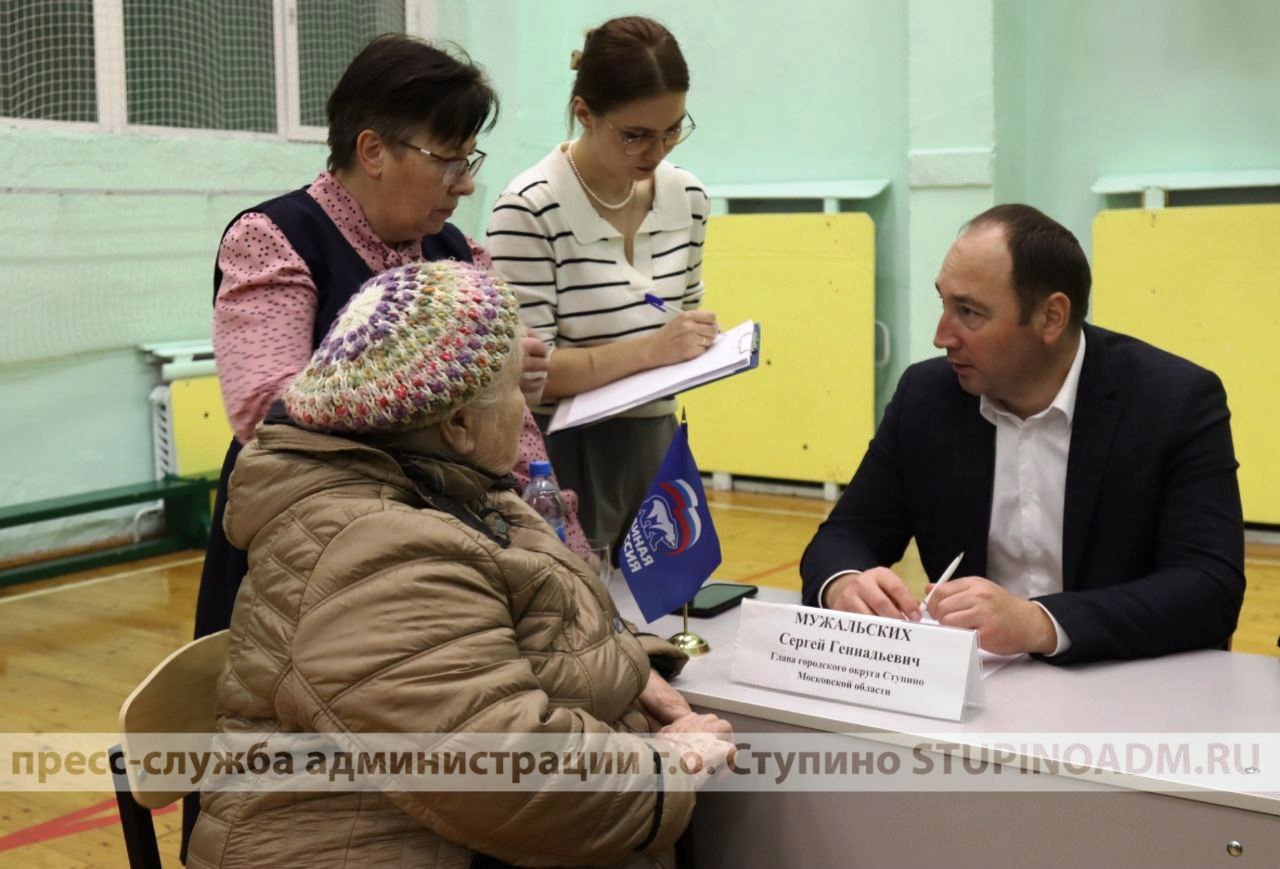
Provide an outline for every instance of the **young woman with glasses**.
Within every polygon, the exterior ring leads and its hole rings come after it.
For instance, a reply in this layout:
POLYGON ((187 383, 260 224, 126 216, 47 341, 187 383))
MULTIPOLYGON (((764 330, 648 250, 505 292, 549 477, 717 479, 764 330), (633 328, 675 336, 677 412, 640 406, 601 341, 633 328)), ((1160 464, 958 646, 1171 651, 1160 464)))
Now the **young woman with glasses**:
MULTIPOLYGON (((541 406, 534 411, 544 431, 557 400, 599 387, 636 372, 688 360, 703 353, 718 333, 714 314, 698 310, 702 295, 701 262, 709 202, 702 184, 691 173, 668 162, 666 157, 696 128, 686 105, 690 77, 677 41, 663 25, 643 17, 615 18, 588 32, 583 49, 572 56, 575 76, 569 113, 582 132, 510 182, 495 205, 485 242, 497 271, 516 287, 525 324, 553 350, 541 406), (646 293, 662 298, 665 310, 645 302, 646 293)), ((562 483, 577 490, 582 500, 581 522, 592 543, 616 546, 651 483, 675 429, 674 400, 664 398, 592 426, 548 435, 547 451, 562 483)))

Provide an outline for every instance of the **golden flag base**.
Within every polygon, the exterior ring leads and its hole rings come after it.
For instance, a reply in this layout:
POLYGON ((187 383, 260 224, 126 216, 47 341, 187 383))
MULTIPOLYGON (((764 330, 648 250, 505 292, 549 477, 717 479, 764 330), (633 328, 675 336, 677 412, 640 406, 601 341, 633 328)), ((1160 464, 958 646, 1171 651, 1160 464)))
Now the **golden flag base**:
POLYGON ((669 638, 669 642, 691 657, 700 655, 710 651, 710 646, 704 639, 697 634, 689 631, 688 620, 688 602, 683 606, 683 630, 669 638))

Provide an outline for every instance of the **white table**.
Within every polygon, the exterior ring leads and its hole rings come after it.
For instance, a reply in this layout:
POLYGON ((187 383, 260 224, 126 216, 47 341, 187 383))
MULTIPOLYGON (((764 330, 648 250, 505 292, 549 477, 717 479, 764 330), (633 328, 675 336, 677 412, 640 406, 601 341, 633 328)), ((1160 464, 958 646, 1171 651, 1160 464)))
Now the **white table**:
MULTIPOLYGON (((883 790, 864 792, 768 791, 701 794, 693 829, 700 867, 795 866, 1002 866, 1280 867, 1280 795, 1241 789, 1191 789, 1172 777, 1126 770, 1109 777, 1063 775, 1036 793, 1000 784, 1018 781, 1017 769, 1049 760, 1030 751, 1008 759, 1009 775, 983 775, 983 792, 883 790)), ((967 709, 959 724, 731 683, 729 673, 741 607, 710 619, 690 619, 690 627, 711 643, 712 653, 692 660, 675 683, 692 705, 731 720, 739 733, 776 732, 845 734, 852 751, 898 751, 925 736, 946 732, 958 741, 981 747, 993 734, 1060 733, 1197 734, 1273 734, 1280 730, 1280 659, 1219 651, 1202 651, 1143 661, 1097 664, 1064 668, 1029 659, 1017 661, 987 679, 985 706, 967 709)), ((680 619, 670 616, 646 627, 624 582, 617 576, 609 586, 624 615, 646 630, 666 636, 680 630, 680 619)), ((799 594, 761 587, 759 600, 798 604, 799 594)), ((1262 770, 1258 780, 1276 781, 1277 770, 1262 770)))

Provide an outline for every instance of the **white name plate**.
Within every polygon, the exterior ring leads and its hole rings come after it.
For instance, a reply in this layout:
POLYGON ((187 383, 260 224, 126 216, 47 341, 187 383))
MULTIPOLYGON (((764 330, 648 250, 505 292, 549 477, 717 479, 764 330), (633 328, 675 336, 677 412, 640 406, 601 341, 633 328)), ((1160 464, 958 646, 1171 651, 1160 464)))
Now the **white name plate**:
POLYGON ((744 600, 731 673, 732 681, 825 698, 830 700, 958 721, 966 703, 981 705, 982 683, 975 632, 971 631, 808 607, 758 602, 744 600))

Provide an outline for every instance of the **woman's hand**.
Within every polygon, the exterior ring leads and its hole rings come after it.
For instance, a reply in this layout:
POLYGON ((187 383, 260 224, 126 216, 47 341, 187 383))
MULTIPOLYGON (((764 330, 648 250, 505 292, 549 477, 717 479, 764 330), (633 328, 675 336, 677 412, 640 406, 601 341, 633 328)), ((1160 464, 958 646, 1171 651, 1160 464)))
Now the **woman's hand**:
POLYGON ((650 670, 649 679, 638 699, 644 712, 655 728, 661 728, 671 724, 679 719, 692 713, 690 706, 680 693, 671 687, 662 676, 654 670, 650 670))
POLYGON ((588 347, 560 347, 554 353, 550 366, 550 374, 542 401, 549 402, 583 393, 638 372, 693 359, 702 354, 714 341, 719 331, 714 313, 702 311, 687 311, 679 314, 659 329, 632 340, 613 341, 588 347))
POLYGON ((660 739, 670 743, 678 754, 680 770, 693 777, 695 787, 703 784, 713 775, 731 765, 736 751, 732 725, 715 715, 690 712, 658 730, 657 734, 660 739))
POLYGON ((707 713, 696 713, 691 711, 656 731, 660 734, 668 735, 679 734, 705 734, 713 736, 720 740, 731 740, 733 736, 732 726, 726 721, 713 714, 707 713))
POLYGON ((706 311, 684 311, 657 331, 647 336, 649 369, 677 363, 695 358, 703 353, 710 347, 719 331, 714 313, 706 311))
POLYGON ((541 402, 542 393, 546 384, 550 353, 549 349, 545 344, 526 329, 520 340, 522 351, 522 371, 520 381, 520 389, 528 405, 535 406, 541 402))

